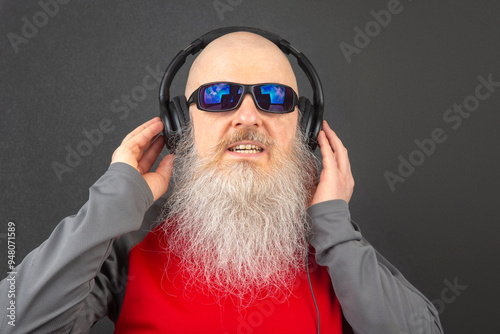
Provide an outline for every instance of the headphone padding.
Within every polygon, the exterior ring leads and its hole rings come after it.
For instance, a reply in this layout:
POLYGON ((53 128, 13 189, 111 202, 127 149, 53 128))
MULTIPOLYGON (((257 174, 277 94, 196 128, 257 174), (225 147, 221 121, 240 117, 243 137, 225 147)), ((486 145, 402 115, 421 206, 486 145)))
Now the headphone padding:
POLYGON ((313 122, 314 110, 310 101, 310 100, 303 96, 299 98, 298 108, 301 112, 301 117, 300 121, 301 127, 304 133, 304 140, 310 145, 311 132, 314 128, 312 122, 313 122))
POLYGON ((187 101, 185 96, 181 95, 182 96, 177 96, 172 99, 172 101, 176 107, 171 110, 172 114, 176 113, 175 114, 175 116, 179 123, 176 123, 177 128, 176 131, 182 131, 182 127, 187 123, 188 123, 190 119, 189 112, 189 108, 187 104, 187 101))

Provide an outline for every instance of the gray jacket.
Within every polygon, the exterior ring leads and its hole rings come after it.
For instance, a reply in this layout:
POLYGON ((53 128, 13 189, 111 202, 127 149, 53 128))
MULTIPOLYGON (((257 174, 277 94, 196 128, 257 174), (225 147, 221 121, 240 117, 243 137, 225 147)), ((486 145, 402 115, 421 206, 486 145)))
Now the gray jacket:
MULTIPOLYGON (((15 274, 0 281, 0 332, 4 334, 11 333, 87 333, 92 324, 106 316, 117 322, 126 291, 129 251, 151 231, 165 199, 154 202, 152 193, 142 176, 132 167, 123 163, 114 163, 108 170, 91 188, 88 202, 74 215, 63 219, 45 242, 28 254, 15 270, 15 274), (12 318, 11 300, 15 301, 15 327, 8 324, 12 318), (6 298, 13 282, 15 286, 15 298, 6 298)), ((307 210, 315 233, 310 242, 316 251, 316 260, 319 265, 326 266, 345 318, 355 333, 397 334, 420 333, 438 334, 443 332, 437 311, 430 301, 406 280, 399 271, 385 259, 363 238, 359 229, 350 219, 348 204, 341 199, 316 204, 307 210)))

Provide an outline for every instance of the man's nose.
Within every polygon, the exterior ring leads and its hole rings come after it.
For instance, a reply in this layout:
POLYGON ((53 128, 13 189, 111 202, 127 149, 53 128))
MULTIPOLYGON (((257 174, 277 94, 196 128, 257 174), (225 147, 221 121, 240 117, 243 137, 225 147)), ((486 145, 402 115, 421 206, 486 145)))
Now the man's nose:
POLYGON ((233 122, 233 126, 238 127, 245 126, 250 127, 254 126, 259 127, 262 123, 260 111, 255 104, 252 95, 247 93, 244 97, 239 107, 235 111, 233 122))

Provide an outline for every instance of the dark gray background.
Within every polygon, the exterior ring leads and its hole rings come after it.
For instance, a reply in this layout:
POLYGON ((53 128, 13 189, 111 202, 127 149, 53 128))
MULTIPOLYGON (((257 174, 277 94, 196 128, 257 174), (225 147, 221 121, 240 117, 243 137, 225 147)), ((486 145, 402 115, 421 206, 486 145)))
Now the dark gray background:
MULTIPOLYGON (((419 1, 401 0, 401 11, 348 63, 339 46, 343 42, 354 45, 355 27, 361 28, 374 19, 370 12, 386 9, 390 1, 260 1, 240 0, 200 1, 72 1, 59 7, 59 11, 16 51, 9 40, 8 33, 22 35, 23 17, 31 22, 42 7, 37 1, 0 1, 1 44, 0 80, 1 140, 0 184, 1 194, 0 231, 1 273, 6 273, 6 224, 13 220, 17 227, 17 261, 43 242, 61 219, 76 212, 87 199, 88 189, 107 169, 112 153, 125 135, 138 125, 158 114, 157 88, 152 90, 127 114, 112 112, 112 101, 139 88, 148 72, 145 67, 164 69, 176 53, 204 32, 221 26, 247 25, 278 33, 307 55, 321 76, 325 91, 326 118, 337 132, 348 149, 356 184, 350 205, 352 217, 361 227, 365 237, 432 301, 454 296, 446 287, 445 280, 468 286, 452 302, 441 305, 441 319, 447 333, 497 333, 498 303, 500 295, 498 192, 500 86, 455 130, 442 119, 446 110, 474 93, 480 75, 500 81, 499 2, 466 0, 419 1), (434 128, 442 128, 448 138, 402 183, 397 183, 393 192, 383 176, 386 171, 397 173, 399 154, 407 159, 417 147, 414 141, 429 138, 434 128), (104 118, 110 119, 114 129, 75 167, 59 180, 52 166, 53 162, 65 163, 67 145, 74 149, 86 138, 82 132, 95 129, 104 118), (218 2, 228 4, 228 9, 219 16, 215 7, 218 2)), ((187 67, 174 82, 174 94, 182 94, 187 67)), ((297 71, 303 95, 310 95, 310 89, 302 73, 297 71)), ((109 333, 111 326, 106 320, 95 327, 93 333, 109 333)))

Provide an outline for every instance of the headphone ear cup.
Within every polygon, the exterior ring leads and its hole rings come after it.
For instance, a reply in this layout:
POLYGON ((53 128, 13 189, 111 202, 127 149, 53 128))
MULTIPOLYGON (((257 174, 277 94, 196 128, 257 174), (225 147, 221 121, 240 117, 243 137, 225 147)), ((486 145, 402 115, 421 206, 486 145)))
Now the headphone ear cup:
POLYGON ((172 127, 172 123, 169 118, 170 110, 173 106, 171 102, 169 101, 164 101, 160 100, 160 117, 162 121, 164 129, 162 134, 164 138, 166 148, 170 150, 172 149, 169 143, 170 143, 170 139, 172 135, 173 131, 172 127))
POLYGON ((185 96, 175 96, 168 104, 167 113, 166 111, 165 117, 161 117, 164 123, 164 134, 165 144, 168 149, 173 153, 175 152, 176 145, 178 141, 182 138, 183 132, 183 126, 190 121, 189 110, 185 96))
POLYGON ((311 150, 315 150, 317 146, 317 133, 314 133, 317 126, 317 122, 314 108, 309 99, 303 96, 299 98, 298 108, 301 112, 301 117, 300 122, 304 135, 304 139, 306 143, 307 143, 311 150))

